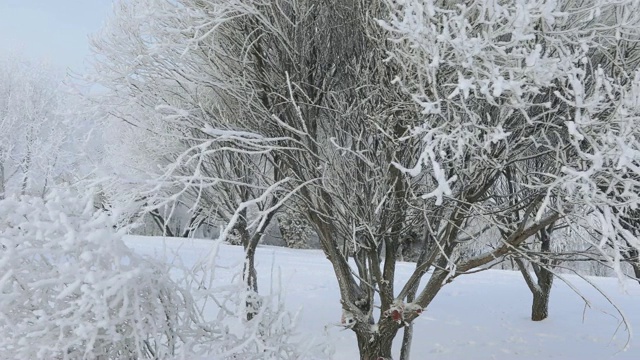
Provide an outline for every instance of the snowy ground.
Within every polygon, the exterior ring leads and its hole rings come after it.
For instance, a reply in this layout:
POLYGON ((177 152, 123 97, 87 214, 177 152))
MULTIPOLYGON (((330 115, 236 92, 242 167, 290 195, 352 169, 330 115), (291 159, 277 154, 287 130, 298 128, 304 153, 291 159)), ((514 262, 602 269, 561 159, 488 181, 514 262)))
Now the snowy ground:
MULTIPOLYGON (((552 294, 549 319, 536 323, 529 320, 531 296, 520 274, 516 272, 494 270, 459 278, 445 287, 423 315, 417 319, 411 359, 640 359, 640 285, 630 281, 622 285, 616 279, 592 278, 593 282, 610 295, 623 311, 632 327, 638 334, 626 351, 622 351, 629 336, 614 308, 583 281, 575 277, 567 276, 592 303, 589 307, 565 284, 557 279, 552 294)), ((335 347, 334 360, 351 360, 359 358, 354 334, 337 326, 341 314, 337 284, 330 265, 320 250, 296 250, 266 246, 257 250, 260 292, 267 293, 279 270, 288 308, 294 311, 300 309, 299 330, 302 336, 316 339, 326 337, 335 347)), ((172 257, 176 252, 185 264, 191 264, 209 251, 212 241, 137 237, 128 237, 126 243, 140 253, 172 257)), ((223 244, 220 249, 218 264, 226 267, 242 263, 242 248, 223 244)), ((410 263, 400 263, 396 274, 402 279, 407 278, 414 266, 410 263)), ((229 281, 232 271, 221 269, 215 274, 220 282, 229 281)), ((399 352, 399 344, 393 349, 399 352)))

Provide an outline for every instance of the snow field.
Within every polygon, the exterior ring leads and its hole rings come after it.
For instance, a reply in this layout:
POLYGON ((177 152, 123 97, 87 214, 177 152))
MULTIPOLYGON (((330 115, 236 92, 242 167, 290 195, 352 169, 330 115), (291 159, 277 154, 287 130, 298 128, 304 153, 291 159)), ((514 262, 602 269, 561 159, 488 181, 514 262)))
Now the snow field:
MULTIPOLYGON (((461 277, 444 287, 423 315, 416 320, 411 359, 529 359, 634 359, 640 359, 640 341, 636 338, 631 340, 625 350, 629 334, 614 307, 585 281, 573 276, 565 276, 590 302, 590 307, 568 286, 559 279, 554 282, 550 305, 550 317, 542 322, 530 321, 531 295, 519 273, 512 271, 491 270, 461 277)), ((354 333, 339 326, 341 312, 338 288, 330 265, 320 250, 296 250, 261 245, 256 254, 260 293, 267 294, 282 287, 287 308, 293 312, 300 310, 298 321, 298 336, 309 344, 321 341, 327 342, 334 348, 329 357, 336 360, 358 359, 358 351, 354 333)), ((208 240, 201 240, 130 236, 124 241, 138 253, 171 259, 177 257, 188 267, 207 254, 213 243, 208 240)), ((611 297, 624 313, 632 330, 640 328, 640 285, 631 281, 622 283, 612 278, 588 278, 611 297)), ((243 260, 242 247, 223 244, 219 247, 215 284, 223 285, 232 280, 243 260)), ((408 277, 413 268, 413 263, 398 263, 397 276, 399 282, 408 277)), ((399 332, 394 346, 395 356, 398 358, 402 333, 399 332)))

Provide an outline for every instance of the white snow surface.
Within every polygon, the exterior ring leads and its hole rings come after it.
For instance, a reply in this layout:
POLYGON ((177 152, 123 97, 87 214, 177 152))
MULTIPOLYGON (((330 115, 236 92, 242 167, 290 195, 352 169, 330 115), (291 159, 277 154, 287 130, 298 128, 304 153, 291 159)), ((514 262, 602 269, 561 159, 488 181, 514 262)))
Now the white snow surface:
MULTIPOLYGON (((575 276, 566 276, 591 303, 588 307, 578 295, 559 279, 555 280, 551 296, 549 318, 541 322, 530 321, 531 295, 521 275, 513 271, 491 270, 458 278, 452 283, 445 286, 422 316, 416 320, 411 359, 565 359, 640 359, 640 338, 632 336, 626 349, 629 334, 615 309, 586 282, 575 276)), ((338 326, 341 314, 338 287, 330 264, 320 250, 297 250, 261 245, 256 254, 260 292, 266 294, 277 287, 279 273, 287 308, 294 312, 300 310, 298 330, 300 338, 318 341, 327 341, 336 348, 331 360, 358 360, 357 344, 353 333, 338 326)), ((174 262, 176 255, 188 266, 207 254, 214 242, 210 240, 183 239, 137 236, 128 236, 124 242, 138 253, 166 258, 174 262)), ((630 281, 620 282, 615 278, 588 278, 607 293, 622 310, 631 326, 631 331, 640 329, 640 284, 630 281)), ((215 278, 221 286, 229 281, 243 261, 242 247, 223 244, 219 250, 215 278)), ((398 263, 397 276, 400 280, 407 278, 415 265, 411 263, 398 263)), ((394 345, 394 358, 398 359, 402 333, 401 329, 394 345)))

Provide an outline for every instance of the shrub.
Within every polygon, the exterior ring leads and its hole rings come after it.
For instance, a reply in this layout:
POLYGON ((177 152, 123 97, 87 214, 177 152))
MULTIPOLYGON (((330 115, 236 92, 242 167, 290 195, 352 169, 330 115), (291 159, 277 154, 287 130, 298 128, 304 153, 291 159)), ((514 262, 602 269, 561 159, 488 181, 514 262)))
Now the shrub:
POLYGON ((198 322, 191 295, 170 279, 168 265, 135 255, 122 241, 124 230, 115 230, 111 216, 101 211, 95 211, 90 196, 80 197, 68 192, 55 192, 44 199, 33 197, 11 198, 0 201, 0 239, 2 251, 0 257, 0 353, 12 358, 60 358, 65 359, 88 358, 163 358, 175 354, 179 347, 179 339, 194 331, 198 322))
POLYGON ((122 240, 127 228, 116 229, 116 216, 94 208, 92 194, 79 196, 70 191, 57 191, 43 199, 35 197, 8 198, 0 201, 0 353, 3 359, 195 359, 308 359, 310 346, 302 346, 291 341, 296 319, 287 312, 278 294, 263 296, 245 291, 242 281, 216 286, 210 281, 215 267, 215 244, 209 261, 191 269, 134 253, 122 240), (261 305, 251 321, 246 320, 245 311, 249 296, 261 305))

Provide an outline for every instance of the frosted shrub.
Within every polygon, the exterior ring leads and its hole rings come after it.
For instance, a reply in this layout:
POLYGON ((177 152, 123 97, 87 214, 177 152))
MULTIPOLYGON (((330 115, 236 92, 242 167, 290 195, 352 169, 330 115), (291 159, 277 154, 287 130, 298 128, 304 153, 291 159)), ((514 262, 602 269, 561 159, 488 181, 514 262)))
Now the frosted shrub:
POLYGON ((52 194, 44 199, 32 197, 0 199, 0 352, 2 359, 194 359, 309 359, 307 351, 290 340, 296 319, 287 313, 277 295, 259 297, 260 306, 254 319, 246 322, 245 305, 248 298, 242 282, 219 287, 202 285, 201 279, 213 274, 214 261, 205 266, 188 269, 136 254, 125 245, 122 238, 126 229, 116 230, 114 216, 94 208, 91 195, 81 197, 67 191, 52 194))
POLYGON ((111 217, 100 211, 95 212, 90 197, 77 197, 67 191, 51 195, 44 199, 31 197, 11 198, 0 201, 0 290, 0 352, 4 358, 34 359, 125 358, 167 358, 178 350, 179 339, 196 327, 187 314, 193 314, 191 296, 171 280, 166 265, 143 258, 131 252, 122 241, 123 232, 114 229, 111 217))

